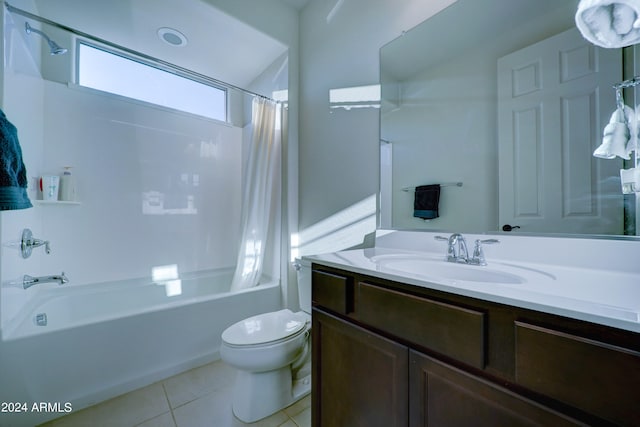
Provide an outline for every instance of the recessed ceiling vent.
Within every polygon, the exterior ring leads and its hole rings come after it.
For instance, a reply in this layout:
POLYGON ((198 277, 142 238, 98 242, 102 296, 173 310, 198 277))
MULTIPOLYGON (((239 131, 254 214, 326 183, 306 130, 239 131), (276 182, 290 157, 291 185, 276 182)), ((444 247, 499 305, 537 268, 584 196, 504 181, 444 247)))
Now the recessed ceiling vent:
POLYGON ((172 46, 182 47, 187 45, 188 41, 185 35, 175 29, 167 27, 163 27, 158 29, 157 33, 160 39, 166 43, 172 46))

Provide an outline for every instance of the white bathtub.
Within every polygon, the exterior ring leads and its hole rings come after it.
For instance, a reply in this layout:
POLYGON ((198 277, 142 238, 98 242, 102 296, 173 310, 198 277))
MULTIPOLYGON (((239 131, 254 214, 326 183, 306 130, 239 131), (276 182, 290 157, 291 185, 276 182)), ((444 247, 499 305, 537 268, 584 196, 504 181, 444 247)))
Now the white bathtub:
MULTIPOLYGON (((3 339, 0 343, 0 401, 25 402, 70 402, 76 410, 217 359, 222 331, 231 324, 249 316, 282 308, 279 283, 267 283, 236 293, 229 293, 231 272, 220 272, 206 275, 198 274, 181 279, 179 295, 177 281, 167 287, 142 280, 79 286, 44 286, 8 329, 3 329, 3 339), (40 314, 46 314, 47 326, 38 326, 34 320, 40 314)), ((8 425, 33 425, 61 415, 49 413, 28 413, 24 414, 1 414, 8 425)))

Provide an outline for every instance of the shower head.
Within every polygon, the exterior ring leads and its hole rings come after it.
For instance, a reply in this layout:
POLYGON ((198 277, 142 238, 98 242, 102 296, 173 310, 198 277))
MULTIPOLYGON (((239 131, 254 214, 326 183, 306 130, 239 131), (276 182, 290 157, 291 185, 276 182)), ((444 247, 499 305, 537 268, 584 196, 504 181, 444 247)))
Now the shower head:
POLYGON ((45 33, 30 26, 27 21, 25 24, 25 32, 28 34, 35 33, 41 35, 47 42, 49 46, 51 55, 57 55, 66 53, 67 49, 60 46, 55 42, 48 37, 45 33))

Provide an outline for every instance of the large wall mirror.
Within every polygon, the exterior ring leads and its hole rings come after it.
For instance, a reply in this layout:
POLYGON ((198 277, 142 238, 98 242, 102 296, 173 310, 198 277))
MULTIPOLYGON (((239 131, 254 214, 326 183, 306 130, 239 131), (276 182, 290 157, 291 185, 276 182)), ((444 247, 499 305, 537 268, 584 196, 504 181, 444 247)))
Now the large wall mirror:
MULTIPOLYGON (((634 236, 638 235, 636 194, 622 195, 619 169, 633 167, 633 161, 599 159, 591 154, 602 141, 602 131, 617 106, 613 85, 634 75, 634 48, 601 49, 584 40, 574 24, 578 0, 459 0, 381 49, 381 157, 380 228, 419 229, 458 232, 503 232, 504 226, 516 233, 561 234, 599 236, 634 236), (414 217, 414 187, 440 183, 438 217, 428 220, 414 217)), ((628 105, 634 105, 634 92, 624 93, 628 105)))

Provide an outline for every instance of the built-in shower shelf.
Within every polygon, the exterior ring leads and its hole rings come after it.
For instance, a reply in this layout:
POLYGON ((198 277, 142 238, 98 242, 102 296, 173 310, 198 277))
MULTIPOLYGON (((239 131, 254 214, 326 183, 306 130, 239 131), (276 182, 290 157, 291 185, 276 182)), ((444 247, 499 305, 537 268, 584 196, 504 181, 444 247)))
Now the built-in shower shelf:
POLYGON ((80 205, 83 203, 76 201, 58 201, 32 200, 33 203, 37 205, 80 205))

